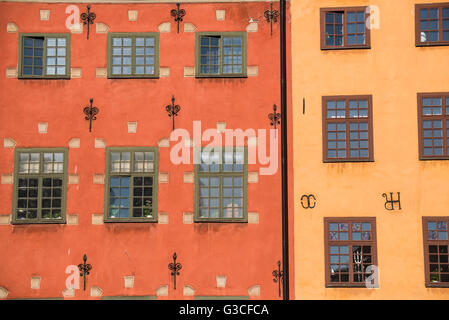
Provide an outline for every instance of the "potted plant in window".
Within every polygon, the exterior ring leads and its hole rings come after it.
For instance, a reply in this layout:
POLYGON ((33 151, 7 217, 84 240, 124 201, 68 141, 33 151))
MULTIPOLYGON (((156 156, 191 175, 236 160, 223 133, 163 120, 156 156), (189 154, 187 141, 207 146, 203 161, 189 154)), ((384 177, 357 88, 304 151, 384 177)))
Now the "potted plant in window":
POLYGON ((439 278, 438 274, 431 274, 430 277, 430 282, 439 282, 439 278))
POLYGON ((151 202, 150 200, 146 200, 145 202, 145 206, 143 210, 144 212, 144 216, 147 218, 152 218, 153 216, 151 202))

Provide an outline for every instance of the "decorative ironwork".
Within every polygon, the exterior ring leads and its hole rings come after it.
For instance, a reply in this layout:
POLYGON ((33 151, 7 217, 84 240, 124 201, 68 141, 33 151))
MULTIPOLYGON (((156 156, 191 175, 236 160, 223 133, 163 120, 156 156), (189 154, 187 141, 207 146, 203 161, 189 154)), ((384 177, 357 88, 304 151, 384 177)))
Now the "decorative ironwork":
POLYGON ((283 272, 281 269, 281 263, 279 260, 277 263, 278 269, 273 271, 272 274, 274 277, 273 281, 276 283, 278 283, 279 297, 281 297, 281 286, 283 278, 283 272))
POLYGON ((381 196, 385 198, 385 203, 384 205, 385 209, 389 210, 390 211, 395 210, 395 208, 394 204, 398 204, 398 210, 401 210, 400 196, 400 192, 397 192, 397 200, 394 200, 393 197, 393 192, 390 192, 390 199, 388 199, 388 195, 385 193, 381 194, 383 195, 381 196))
POLYGON ((177 22, 177 33, 179 33, 179 23, 183 21, 183 17, 186 15, 186 11, 184 9, 180 9, 180 3, 176 3, 177 9, 173 9, 170 11, 170 15, 173 17, 175 22, 177 22))
POLYGON ((89 25, 92 24, 96 17, 96 15, 94 12, 90 12, 90 5, 87 5, 87 13, 82 13, 80 16, 81 20, 82 20, 84 25, 87 25, 87 39, 89 39, 89 25))
POLYGON ((88 120, 89 122, 89 132, 91 132, 92 120, 96 120, 97 119, 96 116, 99 112, 99 110, 97 107, 93 107, 93 98, 91 98, 90 101, 90 106, 86 106, 83 110, 83 112, 85 115, 85 120, 88 120))
POLYGON ((174 284, 174 288, 176 291, 176 277, 180 275, 179 270, 183 269, 182 268, 182 265, 178 262, 176 262, 177 256, 176 251, 173 255, 173 263, 168 264, 168 268, 171 272, 172 277, 173 276, 174 284))
POLYGON ((358 283, 362 281, 362 275, 361 273, 363 272, 362 261, 362 256, 361 252, 357 251, 356 251, 353 253, 354 271, 357 272, 358 283))
POLYGON ((171 105, 167 105, 166 108, 167 113, 168 111, 168 116, 171 117, 172 117, 173 127, 173 131, 175 128, 175 118, 178 114, 181 108, 179 105, 175 105, 175 98, 173 95, 171 100, 172 102, 172 104, 171 105))
POLYGON ((86 289, 86 281, 87 275, 89 275, 92 268, 92 267, 90 264, 86 264, 87 259, 87 255, 85 254, 84 253, 83 259, 83 263, 78 265, 78 267, 80 272, 80 276, 83 277, 84 283, 84 292, 86 289))
POLYGON ((264 17, 265 17, 268 23, 270 23, 271 31, 270 30, 270 35, 272 35, 273 31, 273 22, 277 23, 277 18, 279 17, 279 13, 277 10, 273 10, 273 3, 270 3, 270 10, 266 10, 264 13, 264 17))
POLYGON ((270 121, 270 125, 274 127, 275 131, 275 136, 276 134, 276 126, 280 124, 281 122, 280 123, 281 114, 276 112, 277 108, 276 104, 274 104, 273 107, 273 113, 270 113, 268 116, 268 117, 270 121))
POLYGON ((313 194, 305 195, 306 194, 302 195, 300 199, 301 203, 301 206, 305 209, 313 209, 316 205, 316 198, 313 194), (313 204, 312 202, 311 200, 313 200, 313 204), (307 199, 307 201, 304 200, 307 199))

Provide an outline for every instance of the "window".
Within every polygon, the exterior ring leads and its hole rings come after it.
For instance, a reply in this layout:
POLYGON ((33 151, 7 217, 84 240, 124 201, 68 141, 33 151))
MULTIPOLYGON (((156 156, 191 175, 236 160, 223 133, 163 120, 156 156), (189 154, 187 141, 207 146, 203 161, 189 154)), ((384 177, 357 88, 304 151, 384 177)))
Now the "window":
POLYGON ((448 250, 449 245, 448 234, 449 217, 424 217, 423 220, 424 255, 425 261, 425 278, 426 286, 431 287, 449 287, 449 263, 448 259, 449 255, 448 250))
POLYGON ((325 162, 352 161, 374 161, 373 152, 372 123, 372 96, 367 95, 365 96, 332 96, 323 97, 323 150, 325 162))
POLYGON ((159 63, 158 59, 159 45, 159 37, 158 33, 108 33, 108 78, 157 78, 159 75, 159 63))
POLYGON ((196 34, 196 77, 246 77, 246 32, 200 32, 196 34))
POLYGON ((365 279, 372 274, 366 270, 368 266, 377 264, 376 225, 375 218, 324 218, 325 228, 325 251, 326 287, 365 287, 365 279))
POLYGON ((349 8, 323 8, 320 10, 321 16, 321 49, 340 49, 363 48, 370 48, 370 31, 366 25, 369 20, 369 13, 366 12, 367 7, 353 7, 349 8))
POLYGON ((107 176, 105 188, 106 195, 105 196, 105 222, 152 222, 157 221, 157 183, 158 161, 158 152, 157 148, 146 147, 126 148, 114 148, 107 148, 106 168, 107 176))
POLYGON ((70 78, 70 34, 52 34, 19 34, 19 78, 70 78))
POLYGON ((418 120, 419 126, 418 130, 419 134, 419 151, 421 160, 430 159, 449 159, 449 93, 418 93, 418 120))
POLYGON ((247 222, 247 164, 247 149, 242 147, 238 148, 227 150, 229 148, 196 151, 200 163, 195 165, 195 222, 247 222))
POLYGON ((415 6, 415 28, 416 46, 449 45, 449 3, 436 3, 434 4, 420 4, 415 6))
POLYGON ((13 223, 65 223, 65 217, 67 180, 67 149, 16 149, 15 154, 15 164, 14 169, 15 173, 14 184, 13 217, 13 223))

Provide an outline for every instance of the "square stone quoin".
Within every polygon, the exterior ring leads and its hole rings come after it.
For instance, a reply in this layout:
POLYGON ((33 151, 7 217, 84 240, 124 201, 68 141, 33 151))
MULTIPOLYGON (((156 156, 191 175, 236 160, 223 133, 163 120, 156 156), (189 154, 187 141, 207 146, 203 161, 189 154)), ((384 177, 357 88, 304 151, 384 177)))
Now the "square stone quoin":
POLYGON ((136 10, 128 10, 128 17, 129 21, 137 21, 138 17, 138 11, 136 10))
POLYGON ((133 288, 134 286, 134 276, 124 276, 124 287, 127 288, 133 288))

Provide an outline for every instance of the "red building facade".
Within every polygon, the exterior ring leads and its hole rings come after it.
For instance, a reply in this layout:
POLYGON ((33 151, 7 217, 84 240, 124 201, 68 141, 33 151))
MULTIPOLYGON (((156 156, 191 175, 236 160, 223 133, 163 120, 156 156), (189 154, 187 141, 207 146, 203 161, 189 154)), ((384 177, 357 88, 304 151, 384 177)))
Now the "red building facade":
MULTIPOLYGON (((0 150, 0 257, 0 296, 7 299, 31 298, 95 299, 125 296, 164 299, 186 299, 212 297, 263 299, 279 299, 277 284, 273 282, 272 272, 282 258, 280 142, 277 135, 277 168, 269 174, 260 173, 271 164, 250 161, 252 147, 265 139, 259 129, 267 129, 266 140, 270 142, 268 130, 272 127, 267 116, 280 101, 279 24, 274 22, 272 33, 263 13, 271 8, 267 2, 226 2, 182 3, 180 8, 186 12, 179 26, 169 11, 178 9, 174 3, 90 3, 90 9, 96 16, 89 28, 76 18, 87 10, 86 4, 25 2, 8 1, 0 3, 1 70, 7 70, 0 78, 0 136, 4 144, 0 150), (217 157, 221 159, 232 159, 231 163, 204 163, 208 157, 201 155, 202 164, 193 164, 194 151, 209 144, 206 129, 222 138, 223 146, 217 157), (77 265, 81 263, 85 253, 92 268, 86 278, 86 291, 81 277, 79 289, 69 288, 66 283, 76 283, 77 265), (233 149, 225 150, 225 130, 249 130, 243 144, 234 140, 233 149), (175 252, 182 267, 176 279, 176 290, 169 266, 175 252), (169 139, 174 128, 185 130, 176 132, 189 135, 189 139, 169 139), (95 119, 87 120, 91 98, 98 111, 95 119), (177 150, 190 151, 188 160, 179 160, 177 150), (181 106, 176 116, 168 117, 173 105, 181 106), (196 130, 203 134, 203 140, 194 140, 196 130)), ((267 155, 271 149, 267 141, 267 155)))

